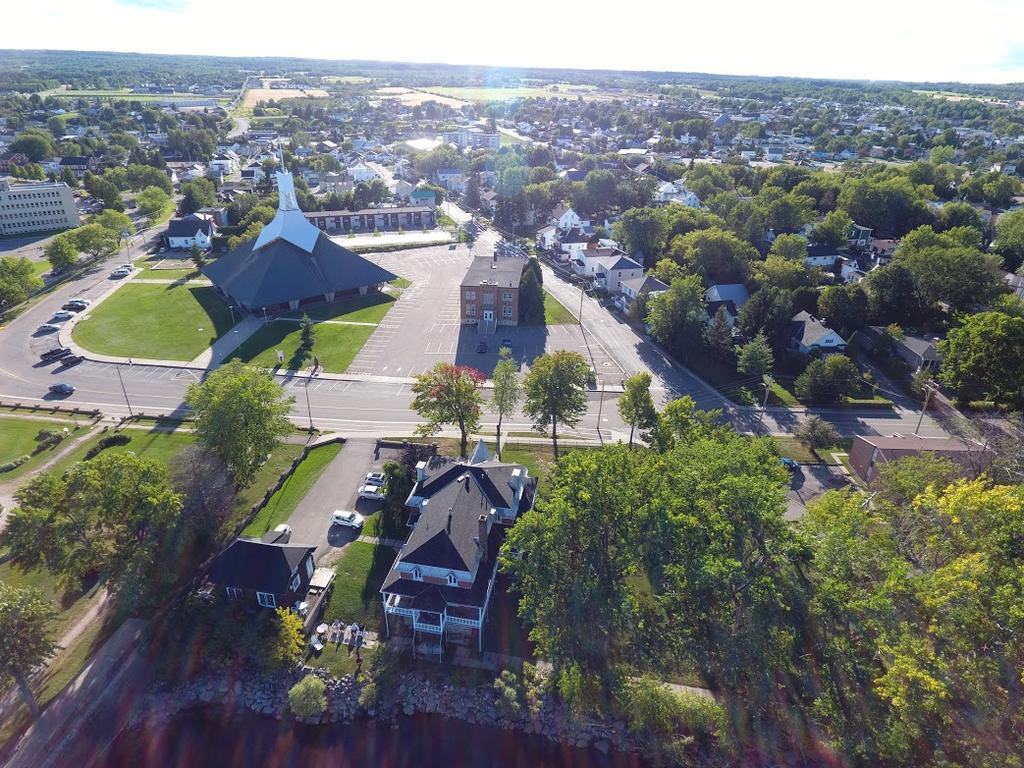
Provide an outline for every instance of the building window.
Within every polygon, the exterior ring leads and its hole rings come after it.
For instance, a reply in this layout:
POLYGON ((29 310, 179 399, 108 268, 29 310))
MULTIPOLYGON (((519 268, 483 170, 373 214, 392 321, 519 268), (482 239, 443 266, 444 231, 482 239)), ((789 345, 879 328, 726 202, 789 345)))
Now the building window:
POLYGON ((413 580, 422 581, 422 571, 418 568, 414 568, 411 573, 413 580))
POLYGON ((466 312, 468 316, 476 316, 476 304, 468 304, 466 308, 466 312))
POLYGON ((453 573, 449 573, 447 577, 447 582, 449 586, 458 586, 458 580, 457 576, 453 573))
POLYGON ((464 296, 466 300, 474 301, 476 298, 476 291, 466 290, 464 296))
POLYGON ((511 302, 513 299, 513 295, 511 291, 507 291, 503 292, 503 301, 506 302, 511 302))
POLYGON ((292 579, 290 583, 290 589, 295 592, 298 589, 301 582, 301 577, 297 572, 292 579))
POLYGON ((512 306, 504 306, 502 312, 503 318, 512 318, 512 306))
POLYGON ((260 606, 271 608, 275 608, 277 607, 275 595, 273 593, 257 592, 257 600, 260 606))
POLYGON ((242 597, 242 590, 238 588, 230 587, 225 587, 225 593, 229 599, 236 599, 242 597))

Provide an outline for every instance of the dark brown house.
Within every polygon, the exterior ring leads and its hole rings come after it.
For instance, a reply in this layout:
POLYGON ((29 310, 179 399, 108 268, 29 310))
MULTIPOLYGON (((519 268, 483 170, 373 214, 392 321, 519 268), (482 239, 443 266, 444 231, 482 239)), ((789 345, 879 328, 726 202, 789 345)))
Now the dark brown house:
POLYGON ((224 596, 230 599, 243 600, 268 608, 291 607, 307 594, 314 571, 314 556, 315 547, 277 543, 266 543, 256 539, 239 538, 217 558, 210 570, 209 581, 224 590, 224 596))

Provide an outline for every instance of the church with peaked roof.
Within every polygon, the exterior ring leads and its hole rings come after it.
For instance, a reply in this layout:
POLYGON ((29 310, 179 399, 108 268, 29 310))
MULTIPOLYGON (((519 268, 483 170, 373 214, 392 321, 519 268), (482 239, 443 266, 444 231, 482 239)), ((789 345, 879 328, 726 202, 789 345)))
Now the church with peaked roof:
POLYGON ((277 173, 279 200, 277 213, 255 240, 245 243, 208 264, 203 271, 226 300, 235 306, 251 312, 282 313, 379 291, 384 284, 395 279, 396 275, 336 243, 307 220, 297 203, 292 173, 285 170, 277 173))

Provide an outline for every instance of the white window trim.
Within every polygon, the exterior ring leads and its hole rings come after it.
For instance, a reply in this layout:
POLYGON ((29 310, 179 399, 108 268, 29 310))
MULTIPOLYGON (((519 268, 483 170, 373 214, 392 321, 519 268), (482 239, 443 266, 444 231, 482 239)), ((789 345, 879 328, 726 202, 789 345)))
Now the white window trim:
POLYGON ((225 587, 225 593, 229 599, 236 599, 242 597, 243 590, 239 588, 231 587, 225 587))
POLYGON ((455 574, 450 572, 447 576, 447 582, 449 586, 458 586, 458 578, 455 574))
POLYGON ((293 592, 298 589, 301 582, 301 577, 299 573, 296 573, 293 577, 290 583, 290 588, 293 592))
POLYGON ((273 593, 260 592, 256 592, 259 605, 269 608, 277 608, 276 599, 273 593))
POLYGON ((417 567, 411 571, 411 576, 413 580, 422 581, 423 577, 421 570, 417 567))

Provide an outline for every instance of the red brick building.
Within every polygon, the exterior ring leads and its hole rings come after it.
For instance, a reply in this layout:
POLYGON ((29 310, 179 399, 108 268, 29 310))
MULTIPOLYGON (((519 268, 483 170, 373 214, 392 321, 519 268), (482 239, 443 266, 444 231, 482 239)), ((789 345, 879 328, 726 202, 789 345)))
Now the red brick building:
POLYGON ((519 285, 525 262, 519 258, 494 258, 483 256, 474 259, 461 284, 460 291, 460 320, 462 324, 477 324, 484 330, 501 325, 519 325, 519 285))

